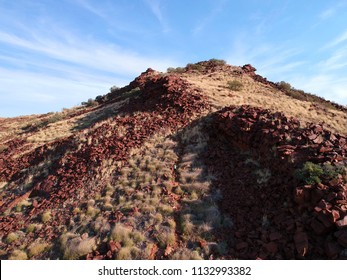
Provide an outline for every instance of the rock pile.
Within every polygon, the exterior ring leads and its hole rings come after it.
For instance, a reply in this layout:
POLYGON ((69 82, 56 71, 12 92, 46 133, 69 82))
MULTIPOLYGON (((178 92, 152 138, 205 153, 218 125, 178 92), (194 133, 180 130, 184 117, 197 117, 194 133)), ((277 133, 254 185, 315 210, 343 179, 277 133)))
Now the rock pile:
MULTIPOLYGON (((281 113, 272 113, 268 110, 244 106, 239 108, 231 107, 225 108, 216 114, 214 119, 215 135, 224 134, 230 145, 240 149, 250 151, 253 157, 259 158, 261 163, 271 170, 272 174, 276 174, 266 189, 257 192, 251 188, 243 193, 233 195, 242 197, 242 201, 258 210, 271 219, 271 231, 261 246, 239 240, 235 248, 240 251, 246 248, 249 255, 241 255, 245 257, 255 257, 249 246, 258 247, 258 254, 264 257, 283 258, 303 257, 314 258, 345 258, 347 250, 346 238, 347 234, 347 184, 345 179, 340 175, 328 182, 306 185, 298 181, 293 174, 295 170, 303 166, 304 162, 323 163, 328 163, 334 166, 346 166, 347 152, 347 140, 345 136, 331 133, 320 125, 311 124, 302 129, 299 120, 288 118, 281 113), (262 197, 266 198, 268 207, 261 205, 262 197), (273 251, 273 255, 264 253, 273 251), (296 255, 292 254, 295 247, 296 255), (290 200, 285 200, 287 194, 290 200)), ((258 227, 254 235, 261 238, 260 233, 264 234, 264 225, 258 221, 254 226, 253 230, 258 227)), ((242 219, 250 220, 247 212, 240 213, 234 211, 242 227, 242 219)), ((227 179, 219 186, 229 193, 227 179)), ((252 235, 251 229, 248 234, 252 235)))

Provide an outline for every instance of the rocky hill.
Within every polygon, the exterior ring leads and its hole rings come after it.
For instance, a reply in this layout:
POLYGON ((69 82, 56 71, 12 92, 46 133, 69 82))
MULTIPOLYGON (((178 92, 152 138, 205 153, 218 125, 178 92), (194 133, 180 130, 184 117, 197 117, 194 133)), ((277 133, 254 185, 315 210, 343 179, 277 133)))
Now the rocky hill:
POLYGON ((347 111, 345 107, 293 88, 287 83, 273 83, 258 75, 251 65, 240 67, 227 65, 224 61, 214 59, 178 68, 169 68, 166 74, 149 69, 123 88, 114 88, 107 94, 85 102, 83 106, 63 110, 62 112, 0 119, 0 259, 347 259, 347 111))

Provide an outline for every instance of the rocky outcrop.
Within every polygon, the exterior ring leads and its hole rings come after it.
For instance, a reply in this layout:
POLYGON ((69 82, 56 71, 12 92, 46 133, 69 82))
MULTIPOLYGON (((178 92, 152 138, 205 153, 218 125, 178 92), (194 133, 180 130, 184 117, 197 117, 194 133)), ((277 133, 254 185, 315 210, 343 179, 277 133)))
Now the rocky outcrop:
MULTIPOLYGON (((331 133, 320 125, 311 124, 306 127, 302 128, 299 121, 293 118, 288 118, 281 113, 273 113, 268 110, 245 106, 238 108, 232 107, 226 108, 217 113, 214 118, 215 135, 224 135, 231 146, 250 152, 253 157, 259 159, 263 166, 270 169, 273 175, 265 188, 260 191, 251 186, 239 193, 237 188, 228 189, 228 182, 230 178, 221 171, 227 178, 218 185, 230 196, 240 197, 242 202, 238 205, 228 199, 227 210, 233 212, 241 229, 247 227, 247 232, 235 232, 237 241, 235 254, 241 257, 252 258, 259 256, 267 258, 295 258, 299 257, 318 258, 346 258, 346 248, 347 183, 340 174, 334 179, 327 182, 309 185, 301 183, 293 175, 295 169, 300 168, 305 162, 322 163, 329 163, 336 166, 345 166, 347 162, 347 140, 345 136, 331 133), (254 221, 246 210, 249 204, 253 208, 251 212, 259 216, 254 221), (258 221, 264 218, 266 214, 269 225, 265 231, 263 222, 258 221), (228 205, 244 207, 243 211, 233 210, 228 205), (254 241, 251 237, 252 234, 257 237, 254 241), (249 253, 241 254, 242 250, 249 253), (257 238, 261 239, 260 245, 257 238)), ((221 161, 221 157, 226 160, 219 152, 219 158, 214 160, 221 161)), ((216 166, 222 166, 227 164, 215 162, 216 166)), ((219 151, 209 151, 218 155, 219 151)), ((247 169, 242 172, 247 174, 247 169)), ((231 154, 227 157, 236 156, 231 154)))

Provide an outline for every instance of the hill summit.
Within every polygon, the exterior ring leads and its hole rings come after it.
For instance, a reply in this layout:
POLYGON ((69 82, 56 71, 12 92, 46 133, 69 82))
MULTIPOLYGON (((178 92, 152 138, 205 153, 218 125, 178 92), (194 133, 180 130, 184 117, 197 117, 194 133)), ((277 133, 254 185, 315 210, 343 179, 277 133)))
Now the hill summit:
POLYGON ((347 259, 347 111, 345 107, 293 88, 286 82, 274 83, 257 74, 255 68, 249 64, 239 67, 228 65, 222 60, 213 59, 177 68, 170 68, 164 73, 148 69, 123 88, 112 87, 109 93, 62 112, 0 119, 0 259, 347 259))

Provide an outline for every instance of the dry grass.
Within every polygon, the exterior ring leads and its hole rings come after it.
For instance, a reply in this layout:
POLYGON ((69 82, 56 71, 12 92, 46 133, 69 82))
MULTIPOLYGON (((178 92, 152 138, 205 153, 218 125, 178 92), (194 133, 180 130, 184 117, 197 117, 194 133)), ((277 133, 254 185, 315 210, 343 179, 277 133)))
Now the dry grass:
POLYGON ((11 260, 27 260, 28 258, 28 256, 26 252, 22 250, 14 250, 10 255, 8 259, 11 260))
POLYGON ((41 216, 41 220, 44 224, 45 223, 49 222, 52 218, 52 215, 50 211, 48 210, 46 211, 44 213, 43 212, 41 216))
POLYGON ((123 243, 123 245, 128 244, 130 243, 131 237, 131 228, 127 227, 120 223, 117 223, 114 227, 111 233, 110 237, 112 240, 117 241, 123 243))
POLYGON ((49 244, 41 240, 37 240, 30 245, 29 245, 27 249, 29 258, 31 258, 37 256, 45 251, 50 248, 49 244))
POLYGON ((9 244, 19 239, 19 235, 15 232, 12 232, 8 234, 5 239, 5 242, 9 244))
POLYGON ((214 73, 207 75, 185 75, 186 80, 202 90, 203 94, 207 96, 212 104, 215 110, 231 105, 248 105, 255 106, 282 112, 288 116, 292 116, 297 118, 304 122, 311 122, 318 123, 323 121, 328 128, 340 133, 347 134, 347 118, 346 113, 333 109, 325 109, 320 106, 317 108, 312 108, 312 103, 291 98, 280 91, 269 86, 255 81, 250 76, 235 76, 225 73, 214 73), (239 82, 244 86, 240 91, 231 91, 228 87, 228 83, 232 79, 239 82))
POLYGON ((70 260, 74 259, 78 259, 81 257, 86 255, 94 250, 96 245, 96 239, 94 238, 86 238, 82 239, 79 234, 68 233, 63 234, 60 239, 61 245, 61 251, 62 249, 64 259, 68 259, 70 260))

